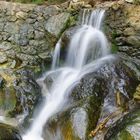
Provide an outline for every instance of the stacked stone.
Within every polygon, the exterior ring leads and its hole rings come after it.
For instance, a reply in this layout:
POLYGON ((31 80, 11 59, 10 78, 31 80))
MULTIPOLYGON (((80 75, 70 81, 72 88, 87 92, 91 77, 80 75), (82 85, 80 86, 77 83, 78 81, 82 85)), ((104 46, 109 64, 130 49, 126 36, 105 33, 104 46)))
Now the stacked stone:
POLYGON ((56 6, 39 6, 31 4, 20 4, 14 3, 0 2, 0 48, 3 52, 1 63, 5 62, 8 58, 8 57, 12 57, 16 56, 20 59, 22 60, 25 65, 30 64, 36 64, 38 59, 46 59, 50 57, 50 53, 52 48, 55 44, 59 37, 59 36, 65 28, 70 16, 70 14, 65 12, 61 13, 63 12, 56 6))

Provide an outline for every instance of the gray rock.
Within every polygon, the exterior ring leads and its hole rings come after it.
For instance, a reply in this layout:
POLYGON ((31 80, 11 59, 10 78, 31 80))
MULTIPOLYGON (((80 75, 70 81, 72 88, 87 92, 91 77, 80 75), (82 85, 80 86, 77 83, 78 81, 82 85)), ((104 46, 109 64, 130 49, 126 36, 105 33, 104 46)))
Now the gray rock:
POLYGON ((52 5, 44 9, 43 14, 44 12, 44 16, 47 20, 48 18, 49 17, 55 15, 57 15, 59 12, 60 10, 56 5, 52 5))
POLYGON ((32 24, 36 22, 36 19, 33 19, 30 18, 26 19, 26 21, 27 23, 32 24))
POLYGON ((44 24, 43 24, 40 22, 36 21, 33 26, 35 30, 41 31, 44 32, 44 24))
POLYGON ((2 51, 6 51, 11 49, 12 47, 12 45, 8 42, 2 41, 4 42, 0 43, 0 50, 2 51))
POLYGON ((30 40, 29 43, 30 46, 35 46, 35 47, 39 46, 39 42, 36 40, 30 40))
POLYGON ((16 13, 16 17, 19 19, 26 19, 27 17, 27 13, 22 11, 20 11, 16 13))
POLYGON ((50 59, 51 57, 50 52, 48 51, 40 53, 39 52, 38 56, 43 59, 50 59))
POLYGON ((45 35, 45 33, 44 32, 36 31, 35 32, 35 39, 43 39, 45 35))
POLYGON ((0 23, 0 31, 2 32, 4 29, 4 24, 6 23, 0 23))
POLYGON ((131 36, 127 38, 127 42, 132 45, 138 47, 140 47, 140 36, 131 36))
POLYGON ((132 28, 128 27, 130 28, 126 28, 123 33, 124 33, 125 36, 135 35, 136 33, 136 31, 132 28))
POLYGON ((8 21, 10 21, 14 22, 18 19, 17 18, 16 16, 11 16, 7 17, 8 21))
POLYGON ((19 40, 19 45, 24 46, 28 45, 29 41, 27 37, 21 36, 21 38, 19 40))
POLYGON ((6 55, 4 53, 0 52, 0 64, 7 62, 7 60, 8 60, 6 55))
POLYGON ((56 35, 54 36, 58 37, 62 31, 66 28, 69 18, 70 18, 70 14, 68 13, 63 13, 50 17, 47 21, 47 22, 45 26, 46 31, 47 31, 53 35, 56 35))
POLYGON ((13 34, 18 33, 18 26, 14 25, 16 24, 12 22, 7 22, 4 28, 4 31, 10 34, 13 34))

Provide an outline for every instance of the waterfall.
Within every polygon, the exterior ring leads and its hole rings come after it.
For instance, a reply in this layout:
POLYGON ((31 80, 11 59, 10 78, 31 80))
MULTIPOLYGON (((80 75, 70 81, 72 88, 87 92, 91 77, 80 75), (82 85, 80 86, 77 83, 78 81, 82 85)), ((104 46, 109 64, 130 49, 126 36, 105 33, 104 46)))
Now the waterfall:
POLYGON ((64 60, 63 64, 60 64, 60 62, 61 38, 58 42, 55 49, 53 58, 52 67, 50 71, 48 71, 39 79, 37 81, 40 85, 42 88, 43 95, 45 95, 45 100, 44 104, 42 108, 34 120, 30 128, 27 133, 23 136, 23 140, 45 140, 42 136, 43 128, 46 123, 51 116, 57 113, 61 110, 68 99, 68 95, 72 92, 73 89, 86 74, 96 71, 98 69, 104 64, 111 61, 114 57, 110 54, 108 42, 105 35, 104 34, 101 30, 101 26, 104 15, 105 10, 96 10, 94 11, 84 10, 82 17, 81 27, 79 28, 73 36, 68 47, 68 49, 65 60, 64 60), (48 77, 52 79, 52 81, 50 87, 47 87, 45 81, 48 77))

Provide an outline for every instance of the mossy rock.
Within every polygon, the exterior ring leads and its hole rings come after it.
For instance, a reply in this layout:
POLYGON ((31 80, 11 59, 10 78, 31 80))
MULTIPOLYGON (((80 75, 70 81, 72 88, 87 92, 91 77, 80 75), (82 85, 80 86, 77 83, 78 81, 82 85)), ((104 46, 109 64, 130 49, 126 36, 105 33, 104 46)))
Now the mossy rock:
POLYGON ((63 111, 52 117, 51 118, 46 126, 44 134, 44 137, 48 137, 52 134, 52 139, 56 139, 53 137, 53 133, 59 133, 59 135, 60 139, 69 140, 75 140, 88 139, 88 136, 91 130, 95 128, 97 124, 99 116, 100 116, 102 101, 103 101, 104 91, 106 92, 105 88, 105 81, 100 77, 93 76, 93 74, 90 74, 83 78, 80 83, 72 92, 71 96, 69 97, 70 99, 71 104, 70 106, 66 106, 63 111))
POLYGON ((105 139, 108 140, 139 140, 140 138, 140 132, 139 134, 140 130, 140 111, 139 107, 140 107, 139 105, 137 109, 135 109, 127 114, 122 118, 118 120, 118 121, 114 123, 112 127, 110 128, 105 136, 105 139))
POLYGON ((6 124, 0 123, 0 140, 22 140, 21 135, 20 137, 19 131, 15 128, 11 126, 6 124))
POLYGON ((17 99, 15 91, 13 87, 5 87, 5 88, 0 90, 0 109, 4 110, 7 114, 8 112, 13 110, 16 106, 17 99))
POLYGON ((135 100, 139 102, 140 102, 140 85, 138 85, 136 89, 136 92, 134 94, 134 100, 135 100))

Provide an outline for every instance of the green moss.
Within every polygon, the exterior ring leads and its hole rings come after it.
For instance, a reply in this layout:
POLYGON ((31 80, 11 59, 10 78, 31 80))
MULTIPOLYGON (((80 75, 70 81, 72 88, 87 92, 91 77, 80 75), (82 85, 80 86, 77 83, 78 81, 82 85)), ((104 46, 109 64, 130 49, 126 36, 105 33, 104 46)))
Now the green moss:
POLYGON ((45 0, 15 0, 15 2, 26 3, 30 3, 41 4, 45 2, 45 0))
POLYGON ((90 97, 87 99, 86 109, 88 114, 88 125, 87 129, 88 127, 86 134, 87 138, 88 136, 92 130, 96 127, 100 114, 101 109, 102 97, 98 97, 98 98, 94 95, 90 97))
POLYGON ((135 140, 133 136, 126 130, 121 131, 115 138, 112 138, 112 140, 135 140))
POLYGON ((111 50, 112 53, 117 53, 118 51, 118 46, 115 44, 117 43, 113 44, 112 43, 111 50))
POLYGON ((140 0, 134 0, 134 4, 139 5, 140 4, 140 0))
POLYGON ((56 4, 62 3, 68 1, 66 0, 48 0, 48 3, 54 4, 58 3, 56 4))
POLYGON ((108 131, 105 137, 105 139, 110 140, 135 140, 135 136, 136 137, 139 139, 140 137, 138 127, 140 123, 140 112, 139 108, 137 108, 131 111, 122 118, 118 120, 118 121, 113 124, 113 125, 108 131))
POLYGON ((112 34, 112 39, 111 43, 112 41, 111 52, 113 53, 117 53, 118 52, 118 48, 115 38, 116 40, 117 35, 118 36, 116 31, 113 31, 112 34))
POLYGON ((40 4, 44 4, 42 3, 47 2, 49 4, 58 4, 68 1, 66 0, 15 0, 15 2, 25 3, 29 3, 40 4))
POLYGON ((68 24, 68 27, 76 25, 76 24, 78 20, 78 14, 75 15, 70 17, 68 24))

